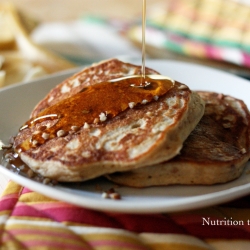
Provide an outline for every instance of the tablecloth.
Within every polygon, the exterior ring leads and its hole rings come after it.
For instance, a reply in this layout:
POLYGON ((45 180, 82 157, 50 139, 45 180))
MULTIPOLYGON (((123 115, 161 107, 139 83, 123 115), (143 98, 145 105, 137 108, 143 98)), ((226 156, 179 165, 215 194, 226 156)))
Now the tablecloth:
POLYGON ((79 249, 88 250, 181 250, 204 250, 213 249, 228 250, 232 249, 236 250, 250 249, 250 196, 245 197, 223 205, 215 206, 197 210, 174 213, 158 214, 140 214, 110 213, 88 209, 52 199, 21 186, 14 182, 10 181, 1 198, 0 203, 0 250, 47 250, 66 249, 75 250, 79 249))

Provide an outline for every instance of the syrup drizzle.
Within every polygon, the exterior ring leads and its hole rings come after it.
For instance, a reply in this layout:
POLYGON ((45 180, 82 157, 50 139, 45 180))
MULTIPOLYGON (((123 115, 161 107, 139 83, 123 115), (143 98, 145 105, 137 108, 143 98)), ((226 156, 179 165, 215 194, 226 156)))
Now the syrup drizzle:
POLYGON ((60 137, 58 133, 62 133, 62 137, 67 134, 74 128, 80 128, 87 124, 100 124, 116 116, 127 109, 132 108, 139 105, 143 105, 156 100, 161 96, 168 92, 174 85, 174 81, 168 78, 164 78, 160 75, 146 75, 142 87, 141 84, 141 75, 132 75, 134 76, 125 77, 93 85, 83 89, 82 91, 45 109, 36 117, 29 120, 19 130, 23 130, 27 128, 31 128, 35 126, 35 133, 33 133, 32 138, 24 141, 16 147, 16 151, 19 152, 27 150, 32 147, 40 145, 44 143, 48 140, 56 137, 60 137), (48 120, 52 121, 52 125, 48 126, 48 120), (150 84, 144 84, 144 82, 150 82, 150 84))
POLYGON ((145 37, 146 31, 145 33, 146 25, 146 0, 142 0, 142 61, 141 70, 142 80, 141 85, 143 85, 145 81, 145 74, 146 76, 145 69, 145 37))

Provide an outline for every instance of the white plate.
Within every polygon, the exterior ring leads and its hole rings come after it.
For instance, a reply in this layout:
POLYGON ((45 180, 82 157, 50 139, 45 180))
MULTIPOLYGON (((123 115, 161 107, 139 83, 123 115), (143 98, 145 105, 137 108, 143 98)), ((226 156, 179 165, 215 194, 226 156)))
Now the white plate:
MULTIPOLYGON (((65 185, 47 186, 16 174, 1 166, 0 171, 16 182, 42 194, 77 205, 104 211, 143 213, 168 212, 188 210, 222 203, 246 195, 250 193, 250 163, 248 163, 245 173, 237 180, 225 184, 209 186, 182 186, 156 187, 137 189, 122 187, 116 188, 123 198, 119 200, 102 199, 100 190, 97 186, 107 190, 114 185, 106 180, 98 179, 80 184, 78 183, 65 185)), ((244 100, 250 109, 250 82, 229 74, 202 66, 172 61, 158 60, 149 60, 146 65, 155 69, 164 75, 167 75, 177 80, 187 84, 192 90, 204 90, 215 91, 233 96, 244 100)), ((25 84, 20 84, 0 90, 0 138, 6 142, 10 136, 15 134, 19 128, 27 119, 34 105, 53 87, 75 72, 71 71, 25 84)))

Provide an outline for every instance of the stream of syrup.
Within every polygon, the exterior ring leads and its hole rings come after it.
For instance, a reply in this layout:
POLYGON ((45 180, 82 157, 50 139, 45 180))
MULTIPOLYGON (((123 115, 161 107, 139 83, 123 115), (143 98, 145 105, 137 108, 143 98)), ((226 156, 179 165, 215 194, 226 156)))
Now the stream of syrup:
POLYGON ((142 44, 141 42, 142 46, 142 61, 141 70, 142 80, 142 85, 144 80, 145 83, 145 74, 146 76, 145 69, 145 63, 146 51, 145 46, 146 48, 146 0, 142 0, 142 44))

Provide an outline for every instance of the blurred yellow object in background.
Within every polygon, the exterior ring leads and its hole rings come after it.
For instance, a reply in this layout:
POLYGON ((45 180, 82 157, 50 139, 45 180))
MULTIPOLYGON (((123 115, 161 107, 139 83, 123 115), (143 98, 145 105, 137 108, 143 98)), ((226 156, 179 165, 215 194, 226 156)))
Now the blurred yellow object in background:
POLYGON ((37 22, 18 11, 12 4, 5 3, 0 5, 0 28, 1 32, 0 37, 0 87, 6 86, 13 83, 31 80, 44 75, 56 72, 75 67, 74 64, 33 43, 28 34, 37 26, 37 22))

